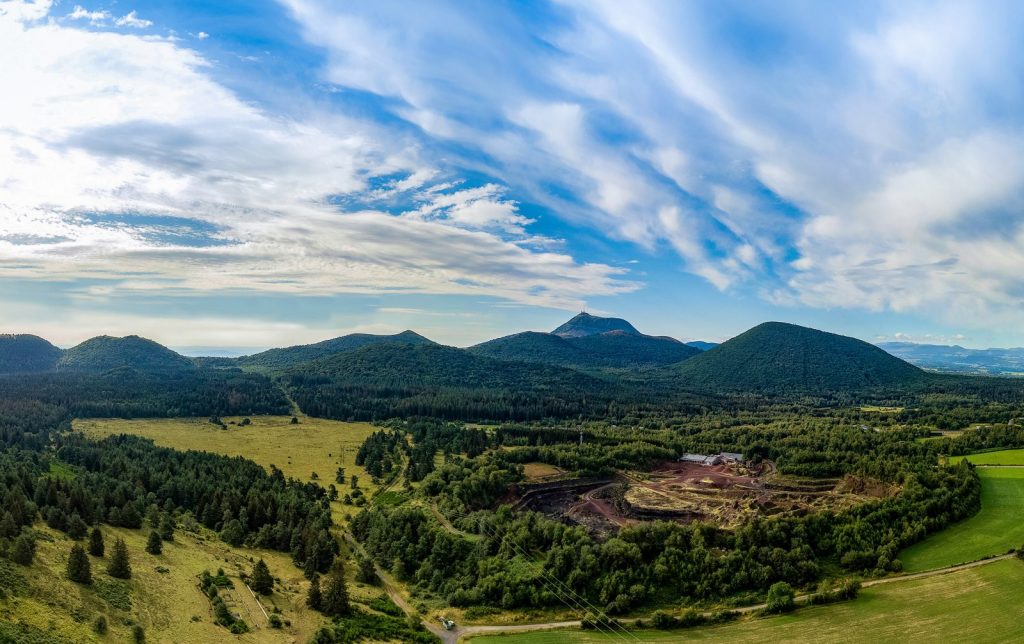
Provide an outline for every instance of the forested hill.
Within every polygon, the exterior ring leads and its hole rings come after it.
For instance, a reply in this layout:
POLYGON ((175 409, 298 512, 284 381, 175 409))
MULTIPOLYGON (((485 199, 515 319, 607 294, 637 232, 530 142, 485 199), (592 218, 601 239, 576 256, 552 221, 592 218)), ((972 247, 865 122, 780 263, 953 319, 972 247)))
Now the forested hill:
POLYGON ((503 361, 475 354, 465 350, 438 345, 378 344, 298 366, 286 372, 281 380, 305 413, 333 418, 362 420, 395 416, 424 415, 463 419, 523 419, 603 413, 616 395, 635 400, 639 397, 639 389, 617 381, 603 379, 570 369, 547 365, 503 361))
POLYGON ((533 332, 520 333, 489 341, 469 348, 469 352, 502 360, 521 361, 588 369, 603 368, 631 368, 673 364, 691 357, 701 352, 673 339, 614 331, 605 333, 576 337, 562 337, 554 334, 533 332))
POLYGON ((619 331, 636 335, 640 335, 636 328, 626 320, 618 318, 608 318, 590 315, 584 312, 575 316, 554 330, 552 334, 564 337, 580 337, 614 331, 619 331))
POLYGON ((99 336, 88 340, 64 352, 57 363, 57 369, 61 371, 90 372, 102 372, 125 367, 145 371, 170 371, 191 370, 196 367, 191 360, 151 340, 133 335, 124 337, 99 336))
POLYGON ((871 388, 886 387, 901 388, 927 382, 930 376, 920 369, 889 354, 874 345, 852 338, 785 323, 769 322, 757 326, 726 342, 672 368, 682 387, 707 391, 733 391, 775 393, 820 393, 842 391, 859 391, 871 388))
POLYGON ((54 369, 62 353, 60 349, 44 339, 34 335, 22 334, 17 335, 9 334, 0 334, 0 374, 12 374, 35 373, 50 371, 54 369))
MULTIPOLYGON (((302 363, 320 359, 337 354, 376 344, 401 344, 410 345, 435 344, 430 340, 410 330, 393 335, 351 334, 312 344, 272 349, 252 355, 239 358, 234 361, 240 367, 270 370, 286 369, 302 363)), ((219 362, 230 363, 226 359, 219 362)))

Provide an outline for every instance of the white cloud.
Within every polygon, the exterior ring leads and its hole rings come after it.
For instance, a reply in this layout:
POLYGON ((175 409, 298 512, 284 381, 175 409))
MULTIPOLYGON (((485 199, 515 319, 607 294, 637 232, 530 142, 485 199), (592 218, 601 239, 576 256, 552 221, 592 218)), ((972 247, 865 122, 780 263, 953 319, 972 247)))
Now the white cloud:
POLYGON ((113 16, 106 10, 90 11, 84 8, 80 5, 75 5, 72 12, 65 17, 71 20, 84 20, 95 26, 103 24, 113 16))
POLYGON ((201 31, 197 33, 195 37, 199 40, 204 40, 210 37, 208 33, 204 31, 201 31))
POLYGON ((116 25, 142 29, 147 28, 153 25, 152 21, 144 19, 140 19, 137 14, 134 10, 120 17, 115 22, 116 25))
POLYGON ((20 10, 0 15, 0 68, 8 93, 0 111, 0 276, 14 279, 103 279, 120 294, 134 291, 164 294, 246 290, 309 294, 381 292, 476 293, 547 306, 576 308, 590 296, 612 294, 635 288, 619 268, 580 262, 565 254, 532 249, 525 231, 529 221, 498 187, 431 189, 438 174, 413 141, 365 121, 315 111, 293 118, 269 114, 235 96, 211 77, 211 63, 173 40, 73 29, 59 23, 35 24, 20 10), (374 198, 369 181, 394 174, 409 177, 398 185, 424 208, 400 217, 368 208, 339 208, 332 198, 374 198))

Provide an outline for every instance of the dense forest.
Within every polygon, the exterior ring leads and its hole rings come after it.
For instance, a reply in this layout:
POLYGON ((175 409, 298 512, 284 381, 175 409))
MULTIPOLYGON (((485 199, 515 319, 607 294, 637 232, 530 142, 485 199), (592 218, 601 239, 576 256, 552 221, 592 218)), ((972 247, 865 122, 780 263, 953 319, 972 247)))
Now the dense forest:
MULTIPOLYGON (((636 431, 598 424, 584 429, 585 445, 577 445, 575 429, 503 426, 490 434, 488 443, 504 447, 474 456, 449 457, 445 465, 423 477, 417 493, 447 515, 469 538, 445 529, 421 506, 367 507, 354 518, 352 529, 378 563, 415 587, 459 606, 538 607, 555 604, 560 591, 551 582, 557 579, 610 614, 622 613, 655 601, 714 601, 763 592, 774 582, 783 581, 798 587, 818 582, 829 570, 876 573, 900 570, 898 550, 974 512, 979 508, 979 482, 970 464, 936 468, 939 454, 950 449, 947 444, 917 442, 928 430, 899 428, 891 418, 889 431, 864 431, 852 422, 855 412, 824 413, 780 407, 769 411, 712 414, 689 427, 666 422, 656 429, 636 431), (899 493, 838 512, 756 519, 732 531, 699 522, 687 525, 662 521, 622 529, 610 539, 598 539, 583 528, 533 512, 511 512, 507 506, 497 509, 509 485, 521 479, 521 462, 550 463, 582 475, 606 474, 620 468, 642 469, 684 451, 713 451, 723 449, 743 450, 751 459, 774 458, 783 473, 806 476, 854 475, 897 485, 899 493)), ((420 420, 371 435, 361 453, 368 460, 385 453, 391 467, 419 471, 423 460, 412 457, 418 441, 442 434, 448 450, 479 430, 420 420)), ((1003 443, 1007 436, 993 433, 973 439, 972 447, 1003 443)))

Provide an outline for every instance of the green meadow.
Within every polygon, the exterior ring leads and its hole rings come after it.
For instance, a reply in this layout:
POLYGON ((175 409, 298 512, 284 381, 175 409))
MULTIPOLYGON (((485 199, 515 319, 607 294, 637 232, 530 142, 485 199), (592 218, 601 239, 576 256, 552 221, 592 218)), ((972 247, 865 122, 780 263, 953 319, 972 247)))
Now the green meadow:
MULTIPOLYGON (((902 551, 900 557, 906 571, 910 572, 934 569, 972 561, 988 556, 1003 554, 1009 550, 1024 545, 1024 521, 1020 521, 1024 513, 1024 468, 1005 468, 992 467, 977 469, 981 482, 981 509, 977 514, 942 531, 902 551)), ((999 452, 975 455, 988 458, 999 452)))
MULTIPOLYGON (((855 601, 800 609, 788 615, 766 618, 748 618, 727 625, 670 632, 635 631, 641 642, 675 642, 698 641, 795 643, 818 642, 840 642, 856 644, 939 642, 995 643, 1020 640, 1024 622, 1017 598, 1024 583, 1024 563, 1013 558, 953 573, 885 584, 864 589, 855 601)), ((511 635, 489 635, 470 638, 471 644, 599 644, 623 639, 587 631, 546 631, 511 635)))

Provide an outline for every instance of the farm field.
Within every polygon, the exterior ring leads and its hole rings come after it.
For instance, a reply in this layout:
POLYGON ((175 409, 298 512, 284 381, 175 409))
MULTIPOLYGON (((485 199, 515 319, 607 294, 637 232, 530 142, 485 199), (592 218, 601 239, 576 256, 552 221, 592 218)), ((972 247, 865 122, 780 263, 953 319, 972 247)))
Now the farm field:
MULTIPOLYGON (((204 419, 192 418, 157 419, 98 419, 74 420, 73 427, 91 437, 98 438, 124 433, 151 439, 158 445, 179 450, 200 450, 230 456, 241 456, 268 468, 272 463, 290 477, 310 482, 315 471, 322 486, 334 482, 337 467, 344 466, 347 476, 358 475, 360 487, 370 495, 375 489, 370 476, 354 463, 359 446, 376 429, 370 423, 354 423, 302 417, 298 425, 290 424, 290 416, 253 416, 250 425, 239 426, 242 417, 223 417, 229 429, 223 430, 204 419)), ((344 494, 345 489, 339 486, 339 491, 344 494)))
POLYGON ((1020 548, 1024 542, 1024 524, 1020 520, 1024 507, 1024 468, 979 468, 978 473, 981 480, 981 509, 976 515, 949 527, 902 551, 900 557, 906 572, 929 570, 976 560, 986 556, 1002 554, 1013 548, 1020 548))
MULTIPOLYGON (((25 624, 47 634, 52 642, 131 641, 130 624, 137 623, 144 627, 147 643, 207 642, 231 639, 250 643, 308 641, 325 619, 306 608, 304 601, 309 584, 287 553, 230 547, 201 526, 196 532, 177 530, 173 541, 165 542, 161 555, 150 555, 144 550, 149 529, 133 530, 102 526, 108 556, 101 558, 90 556, 93 584, 85 587, 65 579, 68 553, 73 542, 63 534, 38 523, 37 555, 32 566, 23 567, 3 561, 5 585, 21 587, 0 606, 0 621, 25 624), (198 587, 199 575, 205 570, 215 573, 221 567, 235 585, 221 594, 231 610, 245 620, 252 632, 236 636, 214 623, 210 602, 198 587), (271 596, 255 598, 238 578, 241 572, 249 573, 256 558, 262 558, 280 582, 271 596), (106 574, 106 566, 115 538, 124 538, 131 558, 132 579, 117 580, 106 574), (92 622, 101 614, 106 617, 111 632, 103 639, 92 630, 92 622), (291 623, 280 630, 269 628, 266 616, 278 607, 281 618, 291 623)), ((379 590, 351 584, 354 600, 380 594, 379 590)))
POLYGON ((950 461, 955 463, 965 459, 976 465, 1017 465, 1024 466, 1024 449, 1011 449, 986 452, 957 457, 951 457, 950 461))
MULTIPOLYGON (((1024 583, 1024 563, 1011 559, 949 574, 886 584, 864 589, 855 601, 801 609, 790 615, 767 618, 753 618, 722 626, 663 632, 637 632, 640 641, 660 641, 799 642, 837 642, 856 643, 968 641, 977 643, 1014 641, 1024 628, 1024 615, 1016 600, 1020 585, 1024 583)), ((583 631, 549 631, 522 634, 477 636, 467 640, 472 644, 587 644, 617 641, 621 639, 583 631)))

